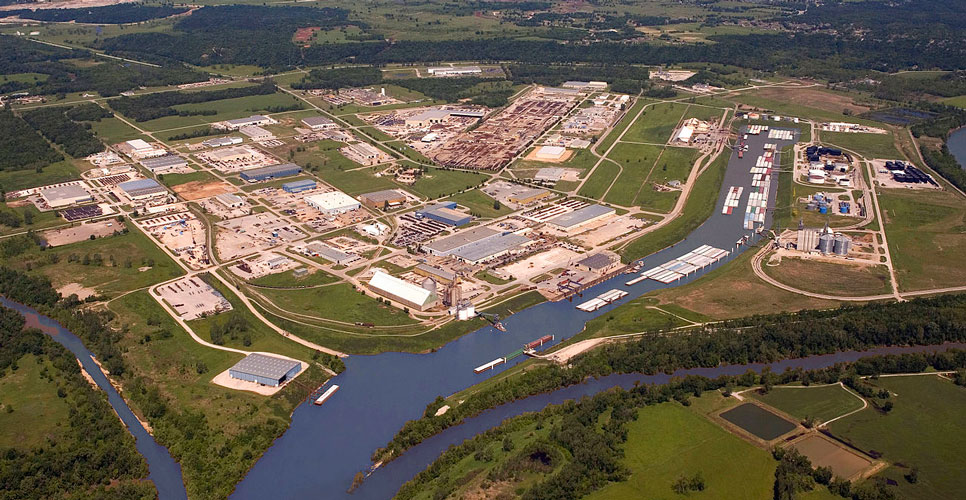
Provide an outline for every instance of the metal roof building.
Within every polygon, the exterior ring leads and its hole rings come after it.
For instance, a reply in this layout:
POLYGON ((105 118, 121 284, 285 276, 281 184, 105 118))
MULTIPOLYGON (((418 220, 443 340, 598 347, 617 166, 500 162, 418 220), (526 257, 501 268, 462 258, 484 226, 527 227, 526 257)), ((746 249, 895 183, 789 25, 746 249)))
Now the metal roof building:
POLYGON ((615 266, 616 261, 612 256, 602 253, 596 253, 577 261, 576 266, 581 269, 593 272, 605 272, 615 266))
POLYGON ((306 245, 306 249, 312 256, 319 256, 337 265, 345 265, 360 259, 360 256, 353 254, 346 253, 319 242, 312 242, 306 245))
POLYGON ((414 269, 415 274, 435 279, 445 284, 449 284, 455 281, 456 277, 455 273, 436 267, 425 264, 419 264, 414 269))
POLYGON ((274 165, 247 170, 241 172, 240 177, 244 180, 251 182, 263 181, 274 178, 285 177, 299 174, 302 170, 299 166, 293 163, 285 163, 287 164, 274 165))
POLYGON ((523 236, 512 233, 506 233, 472 243, 464 246, 452 252, 451 255, 461 260, 472 264, 476 264, 502 256, 507 254, 522 247, 532 240, 523 236))
POLYGON ((253 115, 246 118, 232 119, 224 122, 229 129, 236 130, 242 127, 254 125, 254 126, 277 123, 274 119, 263 115, 253 115))
POLYGON ((391 207, 403 204, 407 199, 406 194, 398 190, 391 189, 362 194, 358 197, 363 203, 372 208, 381 209, 387 206, 391 207))
POLYGON ((421 311, 431 308, 437 303, 437 297, 435 292, 392 276, 381 271, 376 271, 368 284, 369 288, 374 292, 382 296, 411 308, 421 311))
POLYGON ((347 212, 361 208, 361 203, 350 196, 340 191, 332 191, 330 192, 307 196, 304 199, 307 204, 320 211, 329 215, 333 215, 347 212))
POLYGON ((243 139, 238 137, 226 136, 227 137, 215 138, 206 140, 201 143, 205 146, 213 148, 243 143, 243 139))
POLYGON ((282 188, 285 192, 292 193, 297 193, 309 190, 316 189, 316 182, 310 179, 304 179, 302 180, 294 181, 282 184, 282 188))
POLYGON ((472 219, 471 215, 461 212, 455 210, 457 204, 454 202, 444 202, 419 210, 414 214, 418 217, 422 217, 453 226, 461 226, 469 223, 472 219))
POLYGON ((313 130, 323 130, 335 128, 339 126, 332 120, 322 116, 314 116, 310 117, 306 117, 300 121, 313 130))
POLYGON ((140 164, 152 172, 159 172, 168 170, 174 168, 184 167, 188 165, 188 163, 183 157, 176 155, 167 155, 140 160, 140 164))
POLYGON ((563 230, 570 230, 586 224, 614 214, 615 209, 598 204, 594 204, 556 217, 548 221, 548 224, 555 226, 563 230))
POLYGON ((56 208, 84 202, 93 201, 92 195, 80 184, 68 184, 61 186, 51 187, 40 190, 40 195, 50 208, 56 208))
POLYGON ((235 208, 243 206, 245 202, 243 198, 237 195, 229 193, 222 193, 215 196, 214 199, 223 205, 229 208, 235 208))
POLYGON ((118 183, 118 188, 122 190, 126 196, 132 200, 138 200, 152 197, 168 193, 167 190, 153 179, 139 179, 118 183))
POLYGON ((229 369, 229 375, 233 378, 270 386, 276 387, 298 374, 301 370, 301 365, 299 361, 254 353, 242 359, 229 369))
POLYGON ((480 226, 445 237, 429 243, 422 246, 422 249, 428 253, 439 256, 447 256, 456 251, 468 245, 494 236, 501 233, 497 230, 484 226, 480 226))

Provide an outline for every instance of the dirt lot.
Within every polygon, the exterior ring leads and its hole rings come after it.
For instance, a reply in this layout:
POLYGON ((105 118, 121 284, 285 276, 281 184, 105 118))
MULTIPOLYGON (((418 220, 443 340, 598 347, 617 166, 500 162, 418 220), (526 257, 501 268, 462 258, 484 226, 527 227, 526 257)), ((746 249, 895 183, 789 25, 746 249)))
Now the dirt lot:
POLYGON ((182 184, 172 187, 175 192, 183 198, 190 201, 211 197, 219 194, 232 192, 236 189, 227 183, 221 182, 212 182, 204 183, 200 181, 192 181, 187 183, 182 184))
POLYGON ((812 434, 796 442, 791 446, 809 458, 813 465, 817 467, 827 466, 831 468, 836 477, 848 479, 853 479, 872 465, 872 460, 844 447, 825 437, 817 434, 812 434))
POLYGON ((116 230, 121 228, 115 220, 103 220, 97 222, 89 223, 67 228, 51 230, 43 233, 43 238, 52 246, 59 246, 86 240, 90 239, 92 235, 96 237, 103 237, 111 235, 116 230))
POLYGON ((870 110, 870 108, 854 104, 850 97, 811 88, 792 89, 776 88, 766 88, 756 91, 755 95, 766 98, 819 109, 840 113, 845 109, 849 109, 856 115, 870 110))
POLYGON ((563 163, 570 159, 574 152, 573 150, 567 149, 563 155, 559 159, 555 159, 537 158, 537 152, 540 148, 536 148, 528 154, 524 159, 528 161, 536 161, 544 163, 563 163))

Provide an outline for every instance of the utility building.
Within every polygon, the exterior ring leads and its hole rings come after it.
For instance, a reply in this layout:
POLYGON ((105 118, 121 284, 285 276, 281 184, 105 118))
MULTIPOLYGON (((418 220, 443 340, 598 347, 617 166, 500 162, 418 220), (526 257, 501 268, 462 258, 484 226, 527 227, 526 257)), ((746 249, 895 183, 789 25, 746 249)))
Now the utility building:
POLYGON ((472 220, 472 216, 456 210, 457 204, 454 202, 443 202, 417 211, 415 215, 420 218, 426 218, 452 226, 461 226, 467 224, 472 220))
POLYGON ((362 194, 359 198, 362 203, 371 208, 376 209, 381 209, 400 206, 405 203, 407 198, 405 194, 397 190, 385 190, 362 194))
POLYGON ((229 369, 230 377, 269 386, 276 387, 295 377, 301 370, 301 365, 299 361, 254 353, 242 359, 229 369))
POLYGON ((130 200, 135 201, 145 199, 167 194, 167 190, 153 179, 140 179, 123 182, 117 185, 130 200))
POLYGON ((310 179, 304 179, 302 180, 294 181, 283 184, 282 187, 285 192, 292 193, 297 193, 305 191, 312 190, 316 188, 316 182, 310 179))
POLYGON ((80 184, 68 184, 63 186, 51 187, 40 190, 40 196, 50 208, 56 208, 92 201, 93 199, 92 195, 80 184))
POLYGON ((361 208, 360 202, 340 191, 333 191, 331 192, 323 193, 305 197, 304 199, 308 205, 328 215, 334 215, 344 213, 361 208))
POLYGON ((338 128, 338 125, 332 120, 328 118, 320 116, 315 116, 302 119, 301 122, 312 130, 315 131, 328 130, 338 128))

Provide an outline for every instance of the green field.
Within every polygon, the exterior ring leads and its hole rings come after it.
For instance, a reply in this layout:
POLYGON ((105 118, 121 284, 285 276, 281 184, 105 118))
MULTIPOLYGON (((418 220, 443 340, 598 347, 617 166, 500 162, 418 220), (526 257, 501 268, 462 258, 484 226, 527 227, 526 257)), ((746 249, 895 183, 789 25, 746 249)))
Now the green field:
POLYGON ((338 278, 324 271, 312 268, 308 268, 310 273, 302 277, 296 278, 293 270, 265 275, 250 281, 251 284, 268 287, 293 288, 309 287, 328 284, 337 282, 338 278))
POLYGON ((654 307, 648 307, 655 301, 651 299, 639 298, 628 303, 626 307, 618 308, 604 316, 588 321, 585 327, 585 331, 580 334, 582 338, 592 338, 642 332, 663 329, 670 329, 675 327, 687 325, 688 323, 675 316, 654 307))
POLYGON ((0 187, 7 192, 79 179, 79 173, 77 168, 69 161, 65 160, 46 166, 39 173, 34 170, 4 170, 0 171, 0 187))
POLYGON ((632 471, 629 480, 619 483, 612 483, 584 498, 588 500, 663 499, 683 498, 671 489, 672 483, 679 477, 700 474, 705 480, 706 490, 698 492, 690 492, 686 498, 729 499, 771 498, 776 463, 767 451, 757 448, 716 425, 697 412, 697 407, 711 406, 722 399, 717 393, 706 393, 695 401, 692 408, 686 408, 676 403, 664 403, 639 410, 638 419, 627 424, 628 436, 622 463, 632 471))
POLYGON ((66 223, 64 220, 56 215, 56 211, 41 212, 32 204, 20 207, 11 207, 6 203, 0 203, 0 212, 9 212, 15 214, 21 221, 20 227, 12 227, 0 224, 0 235, 3 235, 30 230, 37 231, 49 227, 66 223), (26 213, 30 213, 33 218, 31 224, 27 225, 24 216, 26 213))
POLYGON ((893 134, 876 134, 821 131, 820 136, 823 144, 830 144, 854 151, 868 159, 905 159, 896 148, 893 134))
POLYGON ((215 181, 216 179, 213 174, 203 171, 195 171, 197 172, 185 173, 179 173, 159 174, 160 179, 164 185, 170 187, 192 182, 201 182, 205 183, 215 181))
POLYGON ((758 400, 801 420, 813 418, 820 422, 824 422, 862 407, 863 403, 857 398, 838 385, 824 386, 803 388, 799 387, 773 387, 767 394, 761 394, 756 391, 748 392, 744 394, 758 400))
POLYGON ((615 161, 621 165, 622 171, 618 177, 616 182, 606 194, 604 201, 624 206, 632 206, 640 191, 647 190, 649 186, 645 186, 645 182, 649 177, 656 161, 662 152, 662 148, 658 146, 622 143, 618 143, 610 152, 608 159, 615 161))
POLYGON ((357 322, 368 322, 377 325, 406 325, 416 323, 405 312, 392 306, 380 303, 370 296, 365 296, 347 283, 313 289, 292 291, 263 289, 258 291, 287 311, 333 320, 352 323, 357 322))
POLYGON ((621 140, 627 142, 642 142, 663 144, 670 140, 672 132, 679 122, 687 108, 687 104, 677 103, 660 103, 647 108, 641 116, 628 130, 621 140))
POLYGON ((949 105, 956 106, 962 108, 966 108, 966 95, 961 95, 963 96, 959 96, 945 99, 944 102, 949 105))
POLYGON ((295 153, 293 161, 307 171, 312 172, 341 190, 351 195, 397 187, 396 183, 388 177, 375 177, 376 167, 364 167, 343 156, 338 150, 343 144, 332 141, 321 141, 316 145, 306 147, 304 151, 295 153))
POLYGON ((898 483, 898 497, 905 499, 957 498, 966 488, 966 476, 962 472, 966 467, 966 460, 962 452, 966 447, 966 433, 962 432, 962 417, 966 412, 966 389, 933 376, 882 377, 873 383, 893 393, 894 408, 886 415, 870 409, 830 424, 829 428, 834 435, 863 450, 881 453, 883 459, 896 464, 900 463, 906 467, 896 466, 887 469, 883 474, 898 483), (907 467, 919 467, 919 478, 917 484, 910 484, 901 476, 908 471, 907 467))
POLYGON ((159 131, 194 126, 226 120, 245 117, 265 111, 270 107, 283 106, 289 106, 301 101, 290 95, 281 93, 249 96, 200 103, 183 104, 172 107, 178 111, 204 111, 211 110, 216 111, 215 115, 180 116, 176 115, 163 117, 139 123, 138 126, 149 131, 159 131))
POLYGON ((614 181, 615 177, 620 173, 621 167, 608 161, 601 163, 585 182, 578 192, 579 195, 596 200, 600 200, 614 181))
POLYGON ((622 119, 617 123, 609 134, 596 144, 592 146, 595 150, 601 154, 605 153, 608 149, 628 127, 633 119, 649 100, 640 98, 636 100, 635 104, 628 109, 622 119))
POLYGON ((908 291, 962 285, 966 280, 966 209, 961 196, 948 191, 917 191, 901 189, 882 190, 879 199, 885 221, 889 246, 901 290, 908 291))
POLYGON ((49 249, 42 252, 36 248, 7 260, 9 266, 24 269, 29 268, 48 277, 56 289, 72 282, 93 288, 99 293, 112 296, 173 278, 183 274, 182 269, 138 230, 128 223, 129 233, 90 240, 86 240, 68 245, 49 249), (85 257, 90 259, 90 263, 84 266, 85 257), (98 255, 103 262, 97 264, 98 255), (150 267, 141 272, 140 267, 150 267))
POLYGON ((467 207, 475 217, 493 218, 510 213, 510 209, 500 203, 498 210, 494 208, 494 204, 495 200, 478 189, 473 189, 447 198, 447 200, 456 202, 461 206, 467 207))
POLYGON ((429 199, 435 199, 453 194, 461 190, 470 189, 479 185, 487 178, 480 173, 427 168, 419 179, 411 186, 406 188, 429 199))
POLYGON ((18 369, 7 371, 0 379, 0 448, 14 448, 24 450, 43 445, 49 437, 56 441, 69 427, 69 408, 65 399, 58 397, 57 390, 60 385, 55 376, 53 381, 42 376, 42 371, 55 375, 59 373, 48 360, 28 354, 15 361, 18 369))
POLYGON ((109 118, 103 118, 99 121, 91 122, 91 130, 102 140, 109 145, 140 138, 146 140, 150 139, 141 134, 139 131, 131 127, 117 118, 113 117, 109 118))
POLYGON ((620 250, 623 261, 628 262, 655 252, 680 241, 711 216, 716 207, 716 203, 730 154, 730 149, 725 149, 713 163, 696 180, 681 214, 668 224, 660 228, 632 241, 620 250))
POLYGON ((891 283, 887 266, 882 265, 868 266, 852 265, 826 262, 808 259, 783 258, 780 264, 772 266, 765 263, 762 267, 765 273, 778 281, 805 291, 832 295, 851 296, 865 296, 891 293, 891 283))

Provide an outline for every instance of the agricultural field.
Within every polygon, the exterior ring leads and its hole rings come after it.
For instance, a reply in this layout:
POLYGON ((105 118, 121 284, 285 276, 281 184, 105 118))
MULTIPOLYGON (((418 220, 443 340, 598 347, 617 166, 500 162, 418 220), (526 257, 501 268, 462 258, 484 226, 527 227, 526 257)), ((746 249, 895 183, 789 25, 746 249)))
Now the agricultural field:
POLYGON ((823 144, 829 144, 853 151, 869 159, 895 159, 906 160, 896 148, 894 136, 891 132, 887 134, 876 134, 820 131, 820 136, 823 144))
POLYGON ((612 185, 615 179, 621 173, 621 166, 609 161, 601 162, 585 182, 578 192, 579 195, 596 200, 600 200, 612 185))
POLYGON ((881 474, 898 483, 898 498, 920 499, 953 498, 966 489, 966 477, 962 473, 966 463, 961 452, 966 446, 966 435, 961 431, 962 416, 966 410, 966 390, 947 380, 932 376, 884 377, 874 381, 874 385, 890 391, 895 406, 886 414, 869 409, 830 424, 829 429, 835 436, 863 450, 881 454, 883 459, 895 464, 881 474), (903 476, 912 466, 919 469, 918 481, 912 485, 903 476))
POLYGON ((660 103, 648 107, 637 121, 633 123, 621 139, 622 142, 636 142, 665 144, 670 140, 672 132, 681 120, 688 106, 680 103, 660 103))

